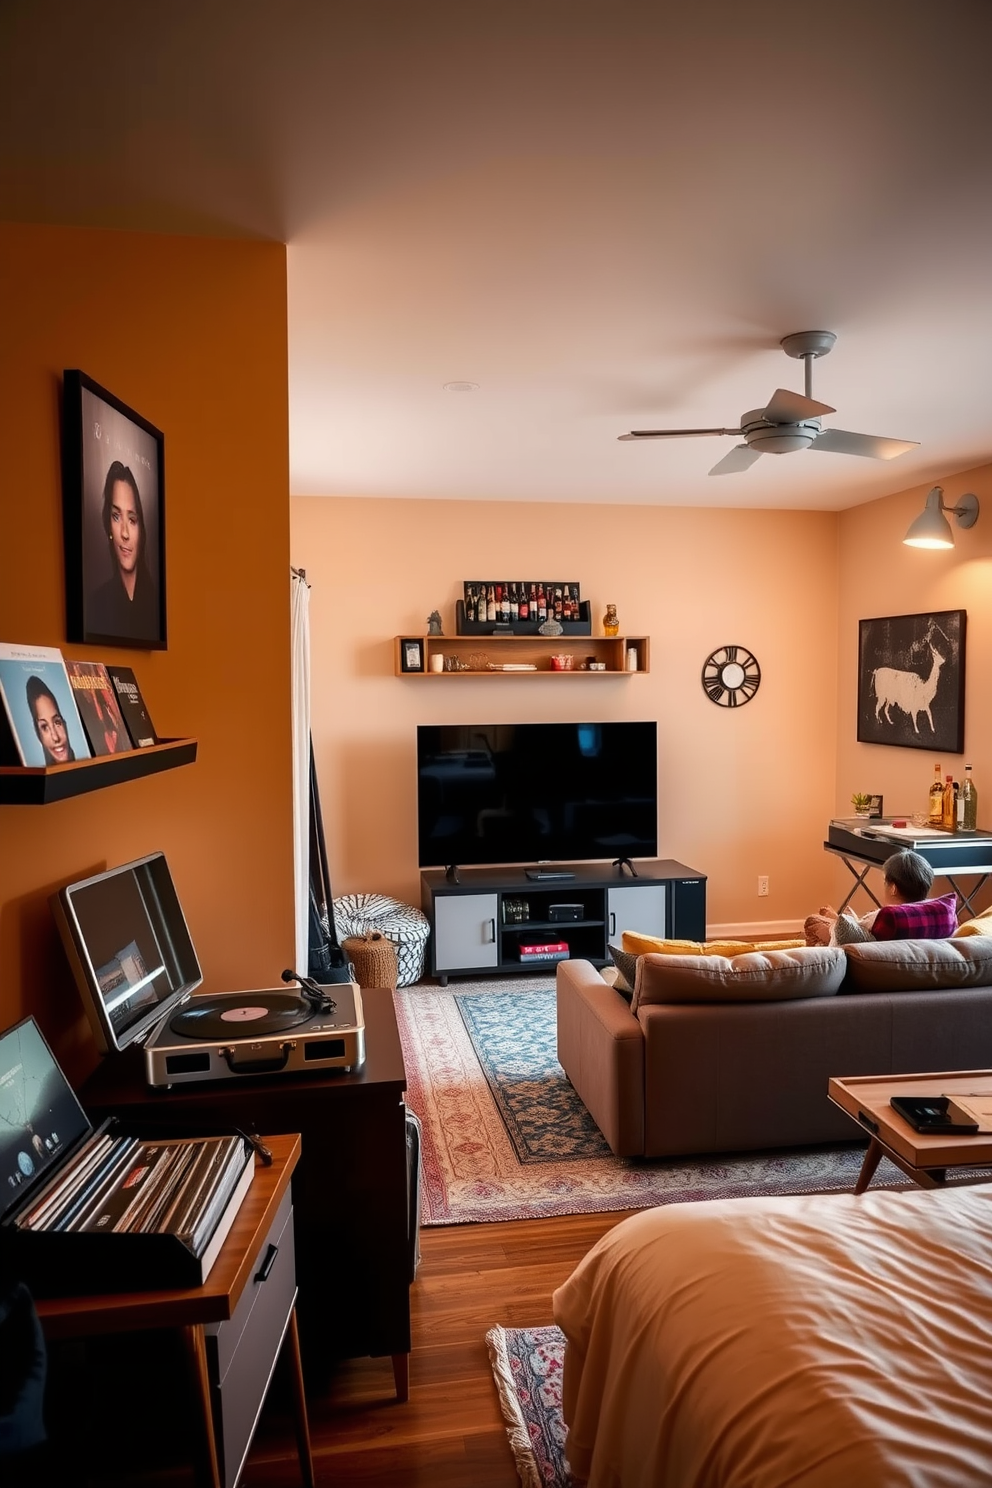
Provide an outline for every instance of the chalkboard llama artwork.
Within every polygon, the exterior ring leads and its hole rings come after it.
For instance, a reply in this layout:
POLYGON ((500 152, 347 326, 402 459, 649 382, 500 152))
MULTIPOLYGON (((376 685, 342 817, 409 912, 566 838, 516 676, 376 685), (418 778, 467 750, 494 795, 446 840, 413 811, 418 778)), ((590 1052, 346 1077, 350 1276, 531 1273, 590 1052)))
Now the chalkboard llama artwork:
POLYGON ((965 630, 966 611, 950 611, 861 621, 859 631, 858 720, 857 740, 959 755, 963 750, 965 630))

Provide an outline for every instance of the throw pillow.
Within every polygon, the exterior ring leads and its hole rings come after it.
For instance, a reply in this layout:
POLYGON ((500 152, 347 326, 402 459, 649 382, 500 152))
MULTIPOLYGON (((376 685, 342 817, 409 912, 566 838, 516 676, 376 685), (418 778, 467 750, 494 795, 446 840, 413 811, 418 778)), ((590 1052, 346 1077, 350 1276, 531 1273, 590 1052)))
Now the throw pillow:
POLYGON ((781 939, 764 942, 738 941, 695 941, 656 937, 624 930, 622 938, 624 950, 638 955, 647 953, 681 956, 714 956, 731 957, 759 950, 780 950, 804 947, 805 942, 802 938, 781 939))
POLYGON ((840 914, 833 925, 831 935, 831 943, 838 946, 876 941, 876 936, 853 918, 845 914, 840 914))
POLYGON ((911 939, 849 946, 841 953, 847 957, 847 976, 841 990, 845 993, 890 993, 938 991, 957 988, 986 987, 992 983, 992 936, 974 936, 961 939, 911 939))
POLYGON ((613 984, 615 990, 625 995, 633 994, 635 983, 638 957, 633 954, 613 945, 608 945, 608 951, 619 975, 613 984))
POLYGON ((940 898, 899 905, 887 905, 880 909, 873 924, 873 934, 876 941, 887 941, 900 939, 926 939, 951 937, 956 927, 956 896, 951 893, 940 898))
POLYGON ((799 947, 783 951, 753 952, 729 958, 714 956, 679 957, 647 955, 642 962, 631 1011, 650 1004, 775 1001, 834 995, 840 989, 846 970, 845 951, 836 947, 799 947))

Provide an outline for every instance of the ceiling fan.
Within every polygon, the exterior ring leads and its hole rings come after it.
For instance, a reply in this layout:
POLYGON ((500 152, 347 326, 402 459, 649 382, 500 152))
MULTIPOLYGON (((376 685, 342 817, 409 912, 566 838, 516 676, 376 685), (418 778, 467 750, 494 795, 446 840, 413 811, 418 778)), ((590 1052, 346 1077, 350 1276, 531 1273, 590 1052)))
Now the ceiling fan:
POLYGON ((617 437, 625 441, 717 435, 743 436, 744 443, 736 446, 709 471, 710 476, 746 471, 762 454, 780 454, 806 449, 849 454, 878 459, 893 459, 918 446, 919 441, 906 441, 821 427, 820 416, 835 412, 835 408, 812 399, 812 365, 814 360, 829 353, 836 341, 836 334, 825 331, 808 331, 787 335, 780 343, 786 354, 803 361, 805 373, 805 395, 779 388, 764 408, 751 410, 741 416, 739 428, 635 430, 617 437))

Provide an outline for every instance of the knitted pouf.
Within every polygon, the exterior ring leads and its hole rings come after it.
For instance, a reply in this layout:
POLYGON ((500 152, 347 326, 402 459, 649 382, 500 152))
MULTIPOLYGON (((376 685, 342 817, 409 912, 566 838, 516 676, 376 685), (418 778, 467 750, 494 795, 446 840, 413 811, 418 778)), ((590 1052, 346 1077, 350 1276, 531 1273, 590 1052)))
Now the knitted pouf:
POLYGON ((342 950, 354 968, 354 976, 360 988, 372 987, 397 988, 398 960, 393 943, 377 929, 360 935, 346 937, 342 943, 342 950))
POLYGON ((334 919, 339 942, 348 937, 364 935, 368 931, 377 930, 393 944, 397 959, 397 986, 402 987, 418 981, 423 971, 425 950, 430 931, 429 921, 421 910, 384 895, 373 893, 361 893, 342 896, 333 900, 334 919))

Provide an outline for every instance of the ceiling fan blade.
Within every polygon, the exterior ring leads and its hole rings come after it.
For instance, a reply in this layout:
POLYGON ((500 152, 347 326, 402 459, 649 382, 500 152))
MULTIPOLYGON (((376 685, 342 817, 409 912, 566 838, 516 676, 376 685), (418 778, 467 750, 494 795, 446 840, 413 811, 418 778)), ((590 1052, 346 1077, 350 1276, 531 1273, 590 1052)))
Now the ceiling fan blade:
POLYGON ((709 475, 720 475, 741 472, 747 469, 761 457, 761 452, 750 448, 745 443, 735 447, 709 471, 709 475))
POLYGON ((834 412, 834 408, 792 391, 778 388, 764 410, 764 417, 771 423, 792 423, 834 412))
POLYGON ((862 434, 832 428, 824 431, 810 445, 811 450, 842 453, 878 459, 893 459, 920 445, 918 441, 906 441, 862 434))
POLYGON ((654 438, 692 437, 701 436, 726 435, 739 436, 742 432, 739 428, 735 429, 717 428, 701 429, 640 430, 635 430, 617 437, 623 441, 630 441, 654 438))

